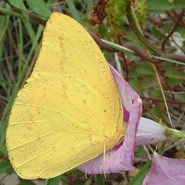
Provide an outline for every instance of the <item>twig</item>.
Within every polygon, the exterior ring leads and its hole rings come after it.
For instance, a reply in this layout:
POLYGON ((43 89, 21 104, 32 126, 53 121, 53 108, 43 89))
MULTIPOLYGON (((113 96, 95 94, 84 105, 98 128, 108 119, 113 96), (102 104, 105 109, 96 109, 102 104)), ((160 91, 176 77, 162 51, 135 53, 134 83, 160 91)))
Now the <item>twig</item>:
MULTIPOLYGON (((46 21, 42 19, 35 14, 31 12, 27 12, 29 15, 29 17, 39 24, 42 24, 40 25, 45 26, 46 25, 46 21)), ((12 6, 12 10, 15 12, 20 13, 22 12, 22 10, 18 8, 12 6)))
MULTIPOLYGON (((4 0, 5 2, 9 4, 12 8, 12 10, 5 9, 0 7, 0 13, 6 15, 6 14, 14 16, 24 20, 25 19, 27 19, 21 14, 22 12, 22 10, 18 8, 11 5, 11 3, 10 5, 8 1, 4 0)), ((44 26, 45 26, 46 22, 46 21, 42 19, 35 14, 31 12, 27 12, 30 18, 37 22, 38 23, 44 26)))
POLYGON ((91 32, 88 33, 93 37, 93 38, 98 45, 102 48, 105 49, 110 52, 118 52, 118 50, 111 47, 110 47, 98 37, 95 33, 91 32))
MULTIPOLYGON (((155 103, 164 103, 164 100, 162 99, 151 98, 151 97, 140 96, 141 98, 147 100, 147 101, 151 101, 155 103)), ((184 105, 185 105, 185 102, 174 100, 167 100, 166 99, 167 103, 171 104, 184 105)))
POLYGON ((173 42, 180 51, 185 54, 185 52, 181 46, 174 40, 173 36, 171 36, 171 38, 173 42))
POLYGON ((167 42, 169 39, 173 34, 182 20, 183 17, 185 12, 184 9, 183 9, 178 19, 178 20, 174 25, 174 26, 167 36, 162 43, 161 48, 162 51, 165 51, 165 47, 167 42))
POLYGON ((31 12, 29 12, 30 17, 35 21, 41 25, 45 27, 46 23, 46 21, 42 19, 35 14, 31 12))
POLYGON ((131 45, 133 46, 128 46, 129 49, 133 50, 136 54, 144 59, 149 61, 155 64, 159 63, 161 62, 157 59, 155 59, 155 58, 148 55, 139 48, 137 46, 131 45))
MULTIPOLYGON (((168 15, 175 23, 179 20, 175 17, 178 17, 177 13, 174 11, 172 11, 174 15, 175 13, 175 16, 174 16, 169 12, 167 12, 168 15)), ((183 22, 179 22, 181 23, 179 24, 181 27, 185 27, 185 22, 181 21, 183 22)))
MULTIPOLYGON (((175 60, 180 61, 184 63, 185 63, 185 56, 181 55, 173 55, 169 54, 165 54, 163 55, 162 56, 162 57, 166 57, 164 58, 175 60)), ((160 57, 156 57, 154 58, 158 58, 160 57)))

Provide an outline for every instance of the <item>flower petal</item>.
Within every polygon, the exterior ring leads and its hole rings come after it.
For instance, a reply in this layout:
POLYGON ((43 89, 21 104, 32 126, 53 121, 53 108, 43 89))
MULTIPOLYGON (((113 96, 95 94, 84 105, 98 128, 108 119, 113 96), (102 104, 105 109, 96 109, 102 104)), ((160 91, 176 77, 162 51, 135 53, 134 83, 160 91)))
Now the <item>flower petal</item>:
POLYGON ((157 123, 154 121, 147 118, 141 117, 138 128, 137 137, 137 145, 141 145, 154 144, 163 141, 167 140, 167 137, 165 135, 166 127, 162 126, 162 125, 157 123))
POLYGON ((127 131, 125 136, 124 141, 115 147, 110 151, 106 152, 106 154, 105 158, 106 162, 105 163, 102 155, 92 160, 85 163, 78 167, 80 170, 85 172, 89 174, 103 174, 104 172, 104 167, 107 174, 112 173, 117 173, 125 171, 132 170, 133 168, 133 161, 136 144, 136 137, 137 129, 141 115, 142 109, 142 103, 140 98, 135 92, 128 84, 112 66, 110 66, 110 68, 117 84, 119 90, 123 105, 124 109, 124 122, 127 126, 127 131))
POLYGON ((161 185, 184 185, 185 183, 185 159, 173 159, 161 156, 156 153, 154 153, 152 161, 153 161, 152 166, 149 172, 146 176, 144 180, 143 185, 156 185, 160 184, 161 185))

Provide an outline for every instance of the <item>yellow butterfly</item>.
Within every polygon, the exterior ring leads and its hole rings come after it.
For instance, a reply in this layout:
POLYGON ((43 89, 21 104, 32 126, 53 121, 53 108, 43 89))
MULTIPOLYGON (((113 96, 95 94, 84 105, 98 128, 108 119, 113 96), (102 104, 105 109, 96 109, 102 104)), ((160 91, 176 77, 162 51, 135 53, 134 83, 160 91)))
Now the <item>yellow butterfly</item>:
POLYGON ((57 13, 53 13, 48 21, 43 34, 42 47, 31 76, 23 88, 19 92, 12 109, 10 117, 6 140, 10 161, 17 174, 21 177, 27 179, 45 178, 46 179, 57 176, 73 168, 102 154, 106 151, 111 149, 123 138, 125 131, 123 124, 123 111, 119 93, 116 84, 109 67, 103 55, 97 45, 85 29, 77 22, 73 19, 63 14, 57 13))

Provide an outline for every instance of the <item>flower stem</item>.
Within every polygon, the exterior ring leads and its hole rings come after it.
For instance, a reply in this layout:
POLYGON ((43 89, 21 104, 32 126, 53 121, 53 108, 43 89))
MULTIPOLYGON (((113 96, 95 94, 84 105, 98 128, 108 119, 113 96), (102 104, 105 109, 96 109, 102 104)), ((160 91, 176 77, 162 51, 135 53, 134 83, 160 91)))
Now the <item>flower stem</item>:
POLYGON ((182 132, 178 130, 170 128, 167 127, 165 133, 165 134, 168 139, 168 140, 173 142, 177 141, 181 139, 185 139, 185 134, 182 132))

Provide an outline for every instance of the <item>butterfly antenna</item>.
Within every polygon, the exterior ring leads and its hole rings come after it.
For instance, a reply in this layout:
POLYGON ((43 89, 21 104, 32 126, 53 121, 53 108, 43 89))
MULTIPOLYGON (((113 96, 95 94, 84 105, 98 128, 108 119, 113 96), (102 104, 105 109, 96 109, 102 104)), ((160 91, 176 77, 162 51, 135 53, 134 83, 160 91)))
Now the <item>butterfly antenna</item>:
POLYGON ((106 142, 104 145, 104 153, 103 157, 104 169, 104 176, 106 179, 106 142))

